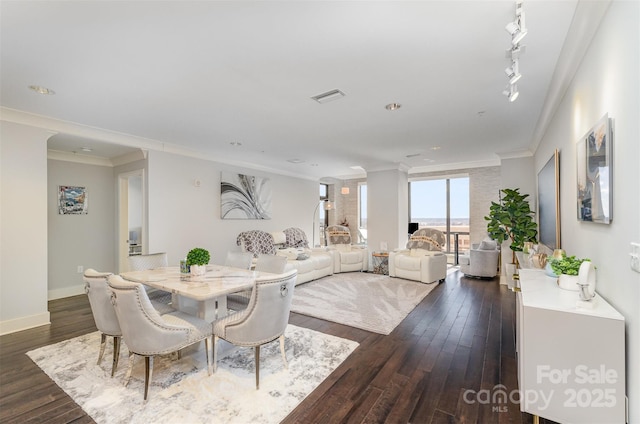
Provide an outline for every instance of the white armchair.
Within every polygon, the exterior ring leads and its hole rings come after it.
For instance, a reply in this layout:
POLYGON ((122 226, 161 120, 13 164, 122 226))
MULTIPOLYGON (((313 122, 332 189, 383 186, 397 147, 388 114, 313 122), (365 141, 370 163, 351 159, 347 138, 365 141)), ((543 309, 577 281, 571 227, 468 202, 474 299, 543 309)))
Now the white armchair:
POLYGON ((459 260, 460 264, 460 269, 465 276, 484 278, 492 278, 496 276, 498 272, 498 264, 500 253, 499 247, 495 241, 492 240, 488 241, 483 241, 478 244, 473 244, 468 255, 462 255, 459 260))
POLYGON ((350 231, 348 227, 339 225, 328 226, 325 231, 328 248, 334 255, 334 273, 360 271, 364 271, 368 270, 368 259, 369 255, 366 247, 352 245, 352 241, 350 231))
POLYGON ((442 250, 446 240, 444 234, 437 230, 426 228, 414 232, 407 244, 407 249, 399 251, 390 252, 389 257, 389 276, 396 277, 417 281, 424 283, 432 283, 438 281, 442 281, 446 278, 447 264, 447 259, 442 250))

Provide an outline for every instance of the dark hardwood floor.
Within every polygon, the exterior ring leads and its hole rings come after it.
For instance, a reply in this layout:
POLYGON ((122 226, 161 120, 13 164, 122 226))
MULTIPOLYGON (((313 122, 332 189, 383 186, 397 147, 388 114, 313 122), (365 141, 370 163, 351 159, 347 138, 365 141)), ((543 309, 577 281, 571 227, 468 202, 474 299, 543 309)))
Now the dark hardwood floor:
MULTIPOLYGON (((532 415, 519 412, 519 405, 512 403, 490 403, 485 400, 501 388, 509 394, 517 388, 517 369, 514 339, 515 311, 515 295, 495 281, 466 279, 457 272, 450 276, 422 301, 390 335, 385 336, 298 314, 291 314, 290 323, 356 341, 361 344, 350 357, 295 409, 285 419, 282 423, 410 423, 532 423, 532 415)), ((27 351, 96 330, 86 295, 48 302, 52 324, 0 337, 0 423, 50 422, 55 423, 81 423, 94 421, 25 355, 27 351)))

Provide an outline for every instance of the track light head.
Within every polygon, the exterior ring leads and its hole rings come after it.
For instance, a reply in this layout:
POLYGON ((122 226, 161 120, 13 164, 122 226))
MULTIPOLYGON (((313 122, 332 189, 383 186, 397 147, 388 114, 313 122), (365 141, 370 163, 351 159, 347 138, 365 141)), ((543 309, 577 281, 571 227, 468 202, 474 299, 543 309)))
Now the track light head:
POLYGON ((509 83, 512 85, 516 83, 522 76, 519 72, 519 68, 518 61, 514 60, 511 67, 506 68, 505 71, 506 74, 509 79, 509 83))
POLYGON ((517 87, 518 86, 514 84, 512 85, 511 85, 506 89, 503 92, 504 95, 507 96, 510 102, 513 102, 518 98, 519 94, 517 87))

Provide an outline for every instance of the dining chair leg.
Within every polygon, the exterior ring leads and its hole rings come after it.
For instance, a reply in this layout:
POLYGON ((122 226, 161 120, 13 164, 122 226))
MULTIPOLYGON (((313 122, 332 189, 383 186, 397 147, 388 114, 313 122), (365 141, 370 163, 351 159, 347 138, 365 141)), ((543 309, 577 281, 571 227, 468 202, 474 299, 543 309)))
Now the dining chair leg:
POLYGON ((219 337, 214 335, 213 338, 213 345, 212 349, 213 359, 213 372, 215 373, 217 370, 217 346, 219 337))
POLYGON ((135 355, 133 352, 129 352, 129 362, 127 371, 125 377, 124 386, 127 386, 131 377, 133 367, 134 363, 135 355))
POLYGON ((106 341, 107 337, 106 334, 102 333, 101 336, 101 342, 98 360, 96 365, 100 365, 101 362, 104 354, 106 345, 106 341))
POLYGON ((121 338, 118 336, 114 336, 113 343, 113 355, 112 368, 111 377, 113 377, 117 368, 119 360, 120 351, 121 343, 121 338))
POLYGON ((205 351, 207 363, 207 367, 208 375, 212 375, 212 370, 210 358, 210 348, 211 346, 209 337, 205 338, 205 351))
POLYGON ((284 364, 286 369, 288 369, 288 363, 286 355, 285 346, 285 341, 284 334, 279 337, 280 341, 280 347, 283 360, 284 364))
POLYGON ((152 377, 153 369, 153 356, 145 356, 145 381, 144 400, 146 401, 148 397, 149 390, 152 377))
POLYGON ((256 346, 255 347, 255 358, 256 378, 256 390, 260 389, 259 388, 259 378, 260 358, 260 345, 256 346))

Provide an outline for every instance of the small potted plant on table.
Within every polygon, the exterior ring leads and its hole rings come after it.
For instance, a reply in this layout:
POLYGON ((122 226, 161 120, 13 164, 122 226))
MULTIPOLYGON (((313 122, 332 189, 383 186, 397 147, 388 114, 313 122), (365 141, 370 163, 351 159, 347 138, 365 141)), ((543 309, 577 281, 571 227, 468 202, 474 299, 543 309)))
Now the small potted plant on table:
POLYGON ((549 261, 551 270, 558 276, 558 286, 563 289, 574 291, 579 291, 578 282, 578 277, 581 265, 586 261, 591 261, 587 258, 581 259, 574 256, 567 256, 563 254, 562 258, 551 258, 549 261))
POLYGON ((190 270, 190 273, 195 276, 204 275, 206 272, 206 266, 210 260, 210 253, 206 249, 202 248, 195 248, 190 250, 188 254, 186 259, 186 263, 190 270))

